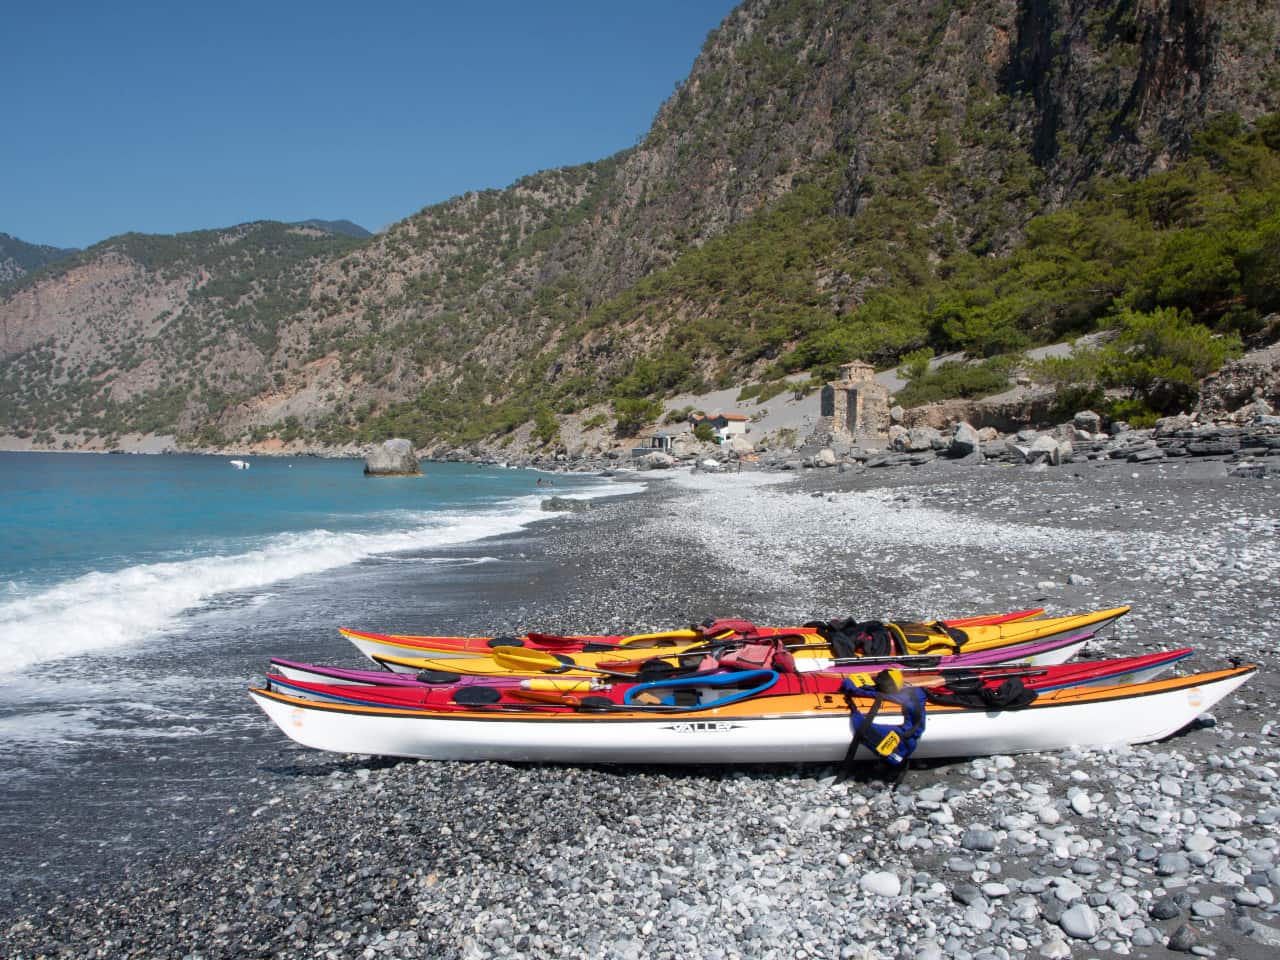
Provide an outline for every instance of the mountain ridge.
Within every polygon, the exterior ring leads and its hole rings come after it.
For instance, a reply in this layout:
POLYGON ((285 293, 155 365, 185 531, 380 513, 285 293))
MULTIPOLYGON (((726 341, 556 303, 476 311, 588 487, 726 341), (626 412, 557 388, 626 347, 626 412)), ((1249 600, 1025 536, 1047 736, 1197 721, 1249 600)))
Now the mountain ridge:
POLYGON ((60 248, 49 245, 28 243, 6 233, 0 232, 0 287, 48 264, 72 255, 79 251, 75 248, 60 248))
POLYGON ((752 0, 737 7, 707 39, 693 67, 637 146, 593 163, 533 174, 504 189, 473 192, 423 209, 370 238, 305 245, 285 227, 248 230, 228 243, 236 255, 199 260, 224 246, 201 240, 118 238, 96 245, 70 265, 0 291, 0 430, 105 432, 162 427, 202 443, 306 440, 340 446, 395 430, 429 443, 509 443, 539 416, 549 439, 558 418, 617 413, 617 405, 695 386, 764 375, 817 336, 888 361, 925 341, 876 298, 876 291, 934 280, 933 270, 957 256, 1004 257, 1021 242, 1030 219, 1079 199, 1100 174, 1137 178, 1176 165, 1211 118, 1233 110, 1248 119, 1276 110, 1280 79, 1273 61, 1280 16, 1264 4, 1183 3, 1165 8, 1076 0, 880 3, 859 11, 813 0, 752 0))

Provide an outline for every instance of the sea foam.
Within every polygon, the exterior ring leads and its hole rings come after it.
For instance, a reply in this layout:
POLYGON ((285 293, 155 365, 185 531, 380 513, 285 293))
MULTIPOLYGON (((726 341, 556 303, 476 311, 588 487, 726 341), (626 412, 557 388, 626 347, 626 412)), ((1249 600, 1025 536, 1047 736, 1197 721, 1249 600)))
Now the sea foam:
MULTIPOLYGON (((336 532, 322 529, 276 535, 253 549, 178 561, 140 564, 109 572, 92 572, 44 589, 10 591, 0 602, 0 673, 13 671, 90 652, 100 653, 123 649, 172 628, 180 614, 207 606, 215 598, 228 593, 253 591, 274 583, 315 574, 376 556, 449 546, 513 532, 551 515, 541 510, 541 496, 522 496, 482 511, 403 514, 399 529, 380 532, 336 532)), ((573 492, 573 499, 586 499, 627 494, 643 489, 640 485, 615 483, 573 492)))

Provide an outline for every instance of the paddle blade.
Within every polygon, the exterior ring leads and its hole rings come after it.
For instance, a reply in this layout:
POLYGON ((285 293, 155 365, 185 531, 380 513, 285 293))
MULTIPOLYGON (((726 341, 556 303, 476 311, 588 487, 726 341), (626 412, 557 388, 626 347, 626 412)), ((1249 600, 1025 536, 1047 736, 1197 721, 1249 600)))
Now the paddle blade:
POLYGON ((562 659, 551 653, 533 649, 513 647, 499 647, 492 650, 489 655, 499 666, 513 673, 521 672, 528 673, 555 671, 562 671, 566 665, 562 659))

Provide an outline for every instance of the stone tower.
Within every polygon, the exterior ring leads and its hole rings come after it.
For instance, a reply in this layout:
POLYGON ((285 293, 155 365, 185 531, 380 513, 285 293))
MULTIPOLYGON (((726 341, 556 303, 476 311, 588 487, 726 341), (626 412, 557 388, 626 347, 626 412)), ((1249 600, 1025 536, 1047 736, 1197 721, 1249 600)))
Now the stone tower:
POLYGON ((820 409, 821 425, 826 427, 833 439, 887 438, 890 421, 889 390, 874 380, 874 368, 869 364, 857 360, 840 366, 840 379, 829 383, 821 390, 820 409))

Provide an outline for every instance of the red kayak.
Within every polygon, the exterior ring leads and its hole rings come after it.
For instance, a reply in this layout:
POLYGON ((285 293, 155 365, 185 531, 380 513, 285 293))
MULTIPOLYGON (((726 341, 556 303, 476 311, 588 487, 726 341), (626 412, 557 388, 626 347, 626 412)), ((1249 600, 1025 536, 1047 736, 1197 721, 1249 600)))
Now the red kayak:
MULTIPOLYGON (((315 682, 268 675, 267 689, 305 699, 335 703, 430 709, 511 708, 526 709, 535 705, 578 709, 651 703, 687 706, 690 697, 741 699, 746 696, 811 694, 820 697, 840 696, 846 680, 859 687, 872 686, 877 679, 871 674, 791 673, 774 669, 717 670, 648 682, 616 682, 611 678, 596 680, 561 678, 550 676, 499 679, 483 684, 364 686, 315 682)), ((1188 648, 1133 657, 1079 662, 1042 667, 1000 667, 953 670, 898 670, 907 685, 926 687, 933 695, 981 695, 981 690, 996 691, 1005 681, 1016 678, 1028 690, 1038 693, 1070 687, 1106 684, 1111 685, 1150 680, 1193 652, 1188 648)))

